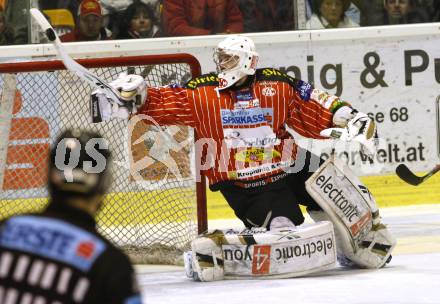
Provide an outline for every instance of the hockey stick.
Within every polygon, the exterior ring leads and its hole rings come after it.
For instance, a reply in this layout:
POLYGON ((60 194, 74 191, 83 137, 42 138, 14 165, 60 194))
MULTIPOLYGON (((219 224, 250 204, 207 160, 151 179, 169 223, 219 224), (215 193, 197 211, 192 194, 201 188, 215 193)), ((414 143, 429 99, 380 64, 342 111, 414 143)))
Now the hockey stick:
POLYGON ((58 36, 53 28, 49 23, 41 12, 38 9, 32 8, 30 10, 31 15, 40 26, 43 30, 48 39, 54 46, 60 58, 64 64, 66 68, 77 75, 81 79, 102 90, 105 95, 106 95, 116 102, 118 105, 127 105, 121 101, 118 94, 115 89, 110 86, 103 80, 89 71, 70 57, 64 47, 58 36))
POLYGON ((429 178, 437 172, 440 171, 440 164, 435 166, 432 170, 425 175, 420 177, 414 174, 406 165, 402 164, 400 164, 396 169, 396 173, 401 179, 409 184, 416 186, 420 184, 429 178))

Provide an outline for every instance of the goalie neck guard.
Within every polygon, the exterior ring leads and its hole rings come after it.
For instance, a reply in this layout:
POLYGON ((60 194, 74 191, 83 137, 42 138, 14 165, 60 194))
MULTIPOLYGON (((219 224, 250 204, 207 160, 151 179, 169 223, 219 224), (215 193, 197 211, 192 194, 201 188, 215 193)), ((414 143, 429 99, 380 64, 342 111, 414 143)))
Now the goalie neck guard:
POLYGON ((216 63, 219 81, 219 88, 222 89, 228 88, 247 75, 255 75, 259 55, 256 51, 254 42, 250 38, 239 35, 233 35, 228 37, 219 43, 214 53, 214 62, 216 63))
POLYGON ((63 201, 68 198, 85 198, 104 194, 109 186, 110 182, 109 164, 110 156, 107 143, 100 134, 92 132, 76 129, 64 131, 57 139, 51 151, 48 175, 48 186, 50 195, 54 201, 63 201))

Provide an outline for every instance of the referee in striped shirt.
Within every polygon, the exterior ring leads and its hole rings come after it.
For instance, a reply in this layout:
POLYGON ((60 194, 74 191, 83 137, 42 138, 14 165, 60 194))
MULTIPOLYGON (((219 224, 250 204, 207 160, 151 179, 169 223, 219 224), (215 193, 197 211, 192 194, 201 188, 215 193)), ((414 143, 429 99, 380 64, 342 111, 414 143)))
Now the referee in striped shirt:
POLYGON ((133 268, 128 257, 97 232, 95 218, 102 204, 104 195, 110 183, 110 177, 107 165, 110 155, 103 138, 99 134, 75 129, 64 132, 57 140, 51 152, 48 175, 48 182, 50 197, 48 207, 41 213, 14 216, 0 223, 0 303, 9 304, 21 303, 48 304, 73 303, 122 303, 133 304, 142 303, 133 268), (94 149, 85 148, 90 141, 94 149))

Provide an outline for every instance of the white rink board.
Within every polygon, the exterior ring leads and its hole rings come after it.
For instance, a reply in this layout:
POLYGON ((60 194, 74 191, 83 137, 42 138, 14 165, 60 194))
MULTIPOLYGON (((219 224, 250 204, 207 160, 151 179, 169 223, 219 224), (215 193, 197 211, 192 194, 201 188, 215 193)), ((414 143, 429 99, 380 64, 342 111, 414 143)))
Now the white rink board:
MULTIPOLYGON (((352 103, 354 107, 375 117, 378 121, 380 136, 387 141, 381 147, 378 165, 374 169, 358 168, 361 163, 356 147, 349 147, 348 161, 358 174, 365 175, 387 173, 393 172, 398 163, 404 162, 416 171, 428 171, 438 160, 438 118, 436 114, 435 100, 440 93, 440 28, 435 23, 429 24, 327 30, 248 34, 255 40, 260 56, 260 66, 273 67, 305 80, 314 82, 316 86, 341 95, 343 99, 352 103)), ((103 41, 95 43, 86 43, 82 42, 67 44, 67 50, 75 57, 107 57, 146 54, 157 54, 183 52, 195 55, 201 63, 204 73, 215 69, 212 59, 213 47, 224 37, 220 36, 200 36, 198 37, 167 38, 112 41, 103 41)), ((16 57, 11 58, 11 54, 41 60, 55 55, 52 45, 31 45, 22 47, 10 46, 0 48, 0 61, 23 60, 16 57)))

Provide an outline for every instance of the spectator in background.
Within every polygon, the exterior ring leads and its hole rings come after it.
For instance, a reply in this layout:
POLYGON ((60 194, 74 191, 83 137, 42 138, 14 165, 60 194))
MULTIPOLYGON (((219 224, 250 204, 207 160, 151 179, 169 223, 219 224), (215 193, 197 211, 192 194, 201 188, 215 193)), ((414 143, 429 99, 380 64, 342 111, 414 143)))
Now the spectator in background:
POLYGON ((440 6, 440 1, 438 0, 416 0, 416 9, 420 8, 424 11, 425 15, 428 19, 426 22, 436 22, 435 17, 438 12, 439 4, 440 6))
POLYGON ((14 44, 14 33, 12 28, 7 24, 5 14, 2 7, 0 7, 0 45, 9 45, 14 44))
POLYGON ((365 0, 363 7, 364 9, 363 14, 364 12, 364 22, 360 25, 366 26, 370 26, 383 25, 384 7, 384 0, 370 0, 367 4, 365 0))
POLYGON ((350 3, 349 8, 345 11, 345 15, 350 19, 356 23, 360 25, 362 25, 363 20, 365 16, 365 14, 363 14, 364 2, 363 0, 351 0, 350 3))
POLYGON ((306 24, 306 29, 314 29, 337 28, 358 27, 359 25, 346 16, 345 13, 350 6, 351 1, 347 0, 312 0, 312 7, 313 13, 306 24))
POLYGON ((129 5, 123 13, 122 23, 121 21, 119 33, 117 38, 120 39, 146 38, 157 37, 159 36, 159 29, 157 19, 156 20, 154 9, 150 5, 146 4, 139 0, 135 0, 132 4, 129 5))
POLYGON ((99 0, 102 7, 104 16, 104 23, 105 27, 112 31, 112 37, 119 37, 120 35, 121 25, 124 17, 124 13, 128 6, 136 1, 140 1, 151 6, 153 9, 156 20, 161 20, 161 4, 163 0, 99 0))
POLYGON ((429 18, 427 13, 423 7, 418 7, 416 0, 384 0, 384 15, 383 23, 384 25, 403 24, 419 23, 428 22, 429 18))
POLYGON ((28 24, 27 20, 30 18, 28 11, 29 4, 29 0, 9 0, 3 2, 4 7, 5 18, 6 22, 11 29, 13 29, 14 35, 14 44, 27 44, 30 40, 30 36, 28 30, 28 24))
POLYGON ((169 36, 181 36, 202 35, 219 34, 240 33, 244 31, 242 15, 235 0, 166 0, 163 4, 163 22, 166 34, 169 36))
MULTIPOLYGON (((366 24, 365 19, 367 15, 368 14, 365 14, 364 10, 367 5, 366 6, 367 3, 369 7, 373 3, 378 1, 380 2, 379 9, 380 13, 383 6, 383 0, 369 0, 368 2, 363 0, 353 0, 349 1, 351 2, 347 10, 345 11, 345 15, 357 24, 364 25, 366 24)), ((306 6, 306 16, 307 20, 311 18, 312 12, 313 0, 306 0, 305 4, 306 6)))
POLYGON ((12 303, 84 303, 142 304, 141 297, 133 268, 128 257, 99 233, 95 219, 104 205, 104 196, 111 185, 110 152, 104 145, 105 141, 98 133, 76 129, 64 131, 57 139, 50 152, 49 163, 47 167, 49 202, 45 210, 40 213, 13 216, 0 222, 0 253, 3 270, 0 282, 0 300, 1 304, 12 303), (68 163, 73 165, 69 167, 60 166, 68 163), (35 284, 45 280, 46 284, 35 284), (32 276, 37 280, 30 280, 32 276))
POLYGON ((439 22, 440 20, 440 1, 437 1, 433 4, 432 15, 431 21, 434 22, 439 22))
MULTIPOLYGON (((103 9, 111 11, 116 11, 121 12, 125 10, 129 5, 139 0, 101 0, 100 2, 103 9)), ((164 0, 140 0, 142 2, 146 4, 148 4, 156 10, 157 9, 158 11, 159 7, 158 7, 162 2, 164 0)), ((156 17, 159 18, 159 15, 157 15, 155 10, 156 17)))
POLYGON ((268 0, 264 1, 258 0, 236 0, 243 17, 244 27, 244 32, 282 31, 291 30, 295 30, 293 1, 279 0, 268 0))
POLYGON ((106 40, 111 39, 111 33, 103 26, 103 22, 102 9, 100 3, 96 0, 83 0, 81 3, 79 8, 77 25, 74 31, 61 36, 60 39, 64 42, 85 41, 106 40))

